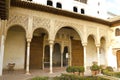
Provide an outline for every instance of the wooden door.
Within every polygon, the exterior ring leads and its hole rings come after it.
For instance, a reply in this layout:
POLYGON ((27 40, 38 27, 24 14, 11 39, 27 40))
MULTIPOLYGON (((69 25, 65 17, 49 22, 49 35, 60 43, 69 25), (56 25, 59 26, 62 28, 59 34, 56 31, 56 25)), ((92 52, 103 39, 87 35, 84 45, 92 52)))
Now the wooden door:
POLYGON ((43 50, 43 38, 41 37, 36 37, 34 36, 31 42, 30 49, 30 69, 38 69, 42 68, 42 64, 43 50))
POLYGON ((120 50, 118 51, 117 52, 117 67, 120 68, 120 50))
POLYGON ((83 47, 80 40, 72 40, 72 47, 71 45, 72 49, 72 66, 83 66, 84 64, 84 58, 83 51, 83 47))

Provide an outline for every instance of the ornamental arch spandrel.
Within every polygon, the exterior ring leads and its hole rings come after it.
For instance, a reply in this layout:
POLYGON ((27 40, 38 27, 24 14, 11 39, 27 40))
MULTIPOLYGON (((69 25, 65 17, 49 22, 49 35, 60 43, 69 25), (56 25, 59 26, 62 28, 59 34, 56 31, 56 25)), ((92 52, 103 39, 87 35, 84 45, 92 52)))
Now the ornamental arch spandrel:
POLYGON ((55 40, 55 37, 58 31, 63 28, 65 27, 69 27, 75 30, 78 34, 81 39, 82 42, 83 40, 83 31, 84 27, 83 29, 84 26, 82 25, 73 23, 68 21, 69 22, 64 21, 60 21, 56 20, 55 23, 55 27, 54 25, 55 29, 54 27, 54 35, 55 33, 54 38, 55 40))

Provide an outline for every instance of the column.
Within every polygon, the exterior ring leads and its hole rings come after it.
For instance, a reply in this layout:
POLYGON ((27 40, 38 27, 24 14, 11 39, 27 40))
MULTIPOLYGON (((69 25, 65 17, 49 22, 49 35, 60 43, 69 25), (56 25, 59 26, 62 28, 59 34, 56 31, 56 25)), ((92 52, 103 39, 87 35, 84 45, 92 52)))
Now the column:
POLYGON ((49 41, 50 47, 50 73, 53 73, 53 68, 52 64, 53 64, 52 58, 53 54, 53 41, 49 41))
POLYGON ((64 46, 64 42, 62 42, 61 51, 61 69, 63 66, 63 58, 64 46))
POLYGON ((61 68, 63 68, 63 53, 61 53, 61 68))
POLYGON ((97 56, 98 62, 97 60, 98 64, 99 66, 100 64, 100 55, 99 50, 100 48, 99 47, 101 46, 97 45, 97 56))
POLYGON ((86 71, 86 60, 87 62, 86 58, 87 60, 86 53, 86 48, 87 44, 83 44, 84 54, 84 67, 86 71))
POLYGON ((0 77, 2 75, 3 63, 4 51, 4 46, 5 44, 4 45, 5 41, 5 36, 4 32, 7 22, 7 20, 1 20, 0 18, 0 77))
POLYGON ((1 38, 0 42, 1 40, 0 47, 0 76, 2 76, 3 63, 4 51, 4 34, 3 36, 2 34, 1 38))
POLYGON ((27 41, 27 56, 26 61, 27 59, 26 64, 26 74, 30 75, 28 74, 30 74, 29 69, 30 56, 30 42, 32 41, 27 41))

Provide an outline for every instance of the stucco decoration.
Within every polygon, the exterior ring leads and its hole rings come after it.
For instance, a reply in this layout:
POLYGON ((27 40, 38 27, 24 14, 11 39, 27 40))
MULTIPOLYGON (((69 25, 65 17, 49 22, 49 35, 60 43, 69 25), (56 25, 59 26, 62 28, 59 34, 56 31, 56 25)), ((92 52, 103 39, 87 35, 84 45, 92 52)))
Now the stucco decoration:
POLYGON ((59 30, 64 27, 70 27, 74 29, 79 35, 81 40, 83 39, 82 32, 83 34, 83 25, 75 23, 69 22, 70 21, 65 21, 55 20, 54 34, 54 39, 56 35, 59 30))
POLYGON ((40 17, 33 17, 33 31, 38 28, 43 28, 48 31, 49 31, 50 27, 50 20, 46 18, 40 17))
POLYGON ((89 36, 92 35, 94 39, 96 44, 98 43, 97 40, 97 36, 96 32, 97 34, 97 30, 96 26, 86 26, 88 27, 86 31, 87 33, 87 40, 89 36))
POLYGON ((18 24, 16 25, 20 25, 26 30, 28 26, 28 16, 27 15, 19 14, 12 13, 9 15, 9 19, 7 23, 7 29, 12 26, 18 24))

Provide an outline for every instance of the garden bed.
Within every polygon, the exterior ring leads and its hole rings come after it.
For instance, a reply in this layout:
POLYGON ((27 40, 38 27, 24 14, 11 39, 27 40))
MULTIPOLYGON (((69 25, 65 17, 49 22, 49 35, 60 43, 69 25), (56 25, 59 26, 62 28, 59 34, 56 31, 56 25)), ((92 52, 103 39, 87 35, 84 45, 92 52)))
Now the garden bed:
POLYGON ((57 76, 52 78, 46 77, 36 77, 29 80, 108 80, 110 79, 103 78, 96 76, 85 76, 83 77, 70 74, 62 74, 61 76, 57 76))

